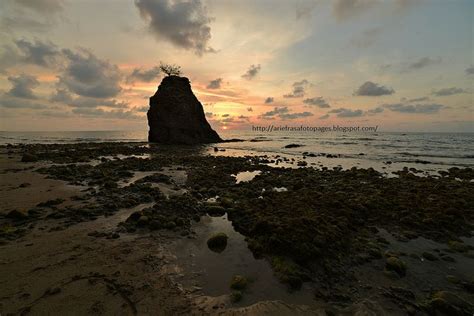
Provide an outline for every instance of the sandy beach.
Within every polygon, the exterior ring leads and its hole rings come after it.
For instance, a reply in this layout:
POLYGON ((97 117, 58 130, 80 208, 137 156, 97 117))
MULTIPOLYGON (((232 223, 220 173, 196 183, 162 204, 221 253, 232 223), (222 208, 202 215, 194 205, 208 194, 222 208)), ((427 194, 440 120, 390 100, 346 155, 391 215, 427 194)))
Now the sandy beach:
POLYGON ((1 263, 2 276, 0 310, 2 314, 135 315, 204 315, 208 314, 241 315, 324 315, 365 313, 370 314, 420 315, 442 313, 464 315, 472 314, 473 284, 473 171, 469 169, 451 169, 437 176, 417 176, 416 170, 400 170, 395 177, 388 178, 371 169, 306 168, 301 162, 299 168, 271 167, 273 157, 230 157, 202 154, 202 149, 172 146, 145 146, 141 143, 93 143, 89 144, 3 146, 1 153, 2 190, 1 209, 1 263), (211 249, 206 242, 217 233, 224 233, 228 238, 223 250, 211 249), (236 275, 245 281, 239 285, 233 284, 236 275))

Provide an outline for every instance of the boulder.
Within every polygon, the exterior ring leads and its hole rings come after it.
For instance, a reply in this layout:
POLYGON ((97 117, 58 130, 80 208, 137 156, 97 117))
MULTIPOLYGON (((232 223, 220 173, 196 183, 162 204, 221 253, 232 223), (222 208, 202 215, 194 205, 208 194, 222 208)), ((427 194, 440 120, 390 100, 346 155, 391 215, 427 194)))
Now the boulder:
POLYGON ((220 253, 221 252, 226 248, 228 236, 224 233, 217 233, 209 238, 207 242, 207 244, 210 250, 220 253))
POLYGON ((388 257, 386 261, 386 266, 385 266, 388 271, 392 271, 396 272, 400 277, 405 276, 406 272, 406 266, 404 262, 398 258, 394 257, 388 257))
POLYGON ((232 279, 231 281, 230 288, 234 290, 243 290, 247 287, 248 283, 248 279, 240 275, 235 275, 232 279))
POLYGON ((211 143, 221 142, 222 140, 216 132, 211 127, 207 121, 205 115, 202 105, 192 91, 189 79, 184 77, 174 76, 167 76, 162 81, 155 95, 150 98, 150 107, 147 113, 149 132, 148 138, 149 142, 163 143, 168 144, 188 144, 211 143))
POLYGON ((430 304, 434 310, 433 314, 437 314, 436 311, 438 311, 446 315, 461 316, 466 315, 472 315, 474 312, 474 306, 460 297, 450 292, 446 291, 439 291, 434 294, 430 304))
POLYGON ((36 162, 38 161, 38 157, 35 155, 31 153, 24 153, 22 157, 21 162, 36 162))

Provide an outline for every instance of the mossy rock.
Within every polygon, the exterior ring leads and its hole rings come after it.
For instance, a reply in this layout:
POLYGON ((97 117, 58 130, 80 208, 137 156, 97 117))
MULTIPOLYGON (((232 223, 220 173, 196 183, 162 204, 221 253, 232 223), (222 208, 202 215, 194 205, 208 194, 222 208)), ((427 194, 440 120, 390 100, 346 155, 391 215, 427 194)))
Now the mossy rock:
POLYGON ((24 153, 22 157, 21 162, 36 162, 40 159, 35 154, 29 153, 24 153))
POLYGON ((431 253, 427 252, 423 252, 422 256, 424 256, 422 257, 429 261, 435 261, 439 259, 434 255, 431 253))
POLYGON ((301 288, 303 281, 309 279, 305 272, 303 271, 301 267, 289 259, 282 257, 276 256, 271 259, 271 264, 277 278, 282 282, 286 284, 292 289, 297 289, 301 288))
POLYGON ((150 220, 148 216, 143 215, 138 219, 137 224, 139 226, 146 226, 149 222, 150 220))
POLYGON ((230 293, 230 298, 233 303, 236 303, 241 301, 243 297, 243 293, 240 291, 232 291, 231 295, 230 293))
POLYGON ((248 279, 240 275, 235 275, 232 279, 230 284, 230 288, 236 290, 243 290, 247 287, 249 282, 248 279))
POLYGON ((386 259, 386 263, 385 268, 390 271, 395 271, 398 275, 403 276, 405 276, 406 272, 406 265, 401 259, 394 257, 389 257, 386 259))
POLYGON ((446 277, 447 281, 453 284, 459 284, 460 282, 460 281, 456 276, 452 275, 447 275, 446 277))
POLYGON ((209 216, 215 217, 219 217, 225 215, 226 211, 226 210, 224 207, 216 205, 208 205, 206 208, 206 212, 207 212, 209 216))
POLYGON ((6 217, 15 221, 26 220, 28 217, 28 215, 24 213, 17 210, 12 210, 6 214, 6 217))
POLYGON ((223 206, 221 207, 227 208, 231 208, 233 206, 234 202, 234 200, 230 198, 224 197, 225 198, 221 198, 217 201, 223 206))
POLYGON ((434 294, 429 304, 432 310, 441 312, 447 315, 459 316, 468 315, 472 315, 474 311, 474 306, 468 302, 456 295, 450 292, 446 291, 439 291, 434 294))
POLYGON ((134 222, 138 221, 138 220, 142 215, 142 213, 137 211, 134 212, 128 217, 126 221, 129 222, 134 222))
POLYGON ((227 244, 228 236, 224 233, 217 233, 212 236, 208 239, 207 244, 210 250, 220 253, 221 252, 226 248, 227 244))
POLYGON ((457 241, 449 241, 448 244, 449 248, 457 252, 466 252, 470 250, 470 247, 467 245, 461 242, 457 241))

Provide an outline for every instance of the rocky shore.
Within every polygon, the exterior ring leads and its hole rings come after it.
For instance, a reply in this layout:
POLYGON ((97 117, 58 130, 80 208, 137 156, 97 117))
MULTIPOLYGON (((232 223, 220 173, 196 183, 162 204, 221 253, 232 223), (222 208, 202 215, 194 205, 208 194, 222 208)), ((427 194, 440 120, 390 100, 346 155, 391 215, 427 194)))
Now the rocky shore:
MULTIPOLYGON (((140 143, 88 143, 84 144, 10 145, 1 147, 2 201, 0 220, 0 241, 2 280, 0 286, 0 311, 1 315, 20 314, 63 313, 73 308, 76 314, 226 314, 349 315, 359 313, 409 315, 472 315, 474 296, 474 170, 451 168, 436 175, 422 176, 416 170, 402 169, 389 178, 372 169, 315 168, 298 161, 299 168, 271 167, 278 157, 262 156, 230 157, 206 154, 206 146, 185 147, 140 143), (229 279, 229 290, 220 297, 205 296, 205 289, 185 288, 172 278, 173 254, 169 245, 175 240, 196 238, 194 226, 205 216, 218 217, 226 215, 236 232, 243 235, 252 254, 270 264, 274 275, 293 293, 310 284, 314 297, 308 305, 291 305, 284 302, 261 302, 246 306, 247 289, 255 285, 245 274, 229 279), (240 172, 260 171, 245 181, 235 181, 240 172)), ((233 241, 223 233, 210 236, 209 251, 223 254, 233 241)))

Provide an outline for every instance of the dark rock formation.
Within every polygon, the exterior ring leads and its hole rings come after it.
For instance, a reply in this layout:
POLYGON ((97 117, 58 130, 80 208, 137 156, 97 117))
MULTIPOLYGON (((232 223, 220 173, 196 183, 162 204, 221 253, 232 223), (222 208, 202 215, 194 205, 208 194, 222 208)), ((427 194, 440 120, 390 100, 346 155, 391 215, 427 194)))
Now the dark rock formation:
POLYGON ((208 143, 221 142, 222 140, 216 132, 210 126, 205 117, 202 105, 192 92, 190 83, 188 78, 176 76, 167 76, 162 81, 155 95, 150 98, 150 108, 147 113, 149 127, 150 127, 148 139, 151 142, 174 144, 187 144, 208 143))

